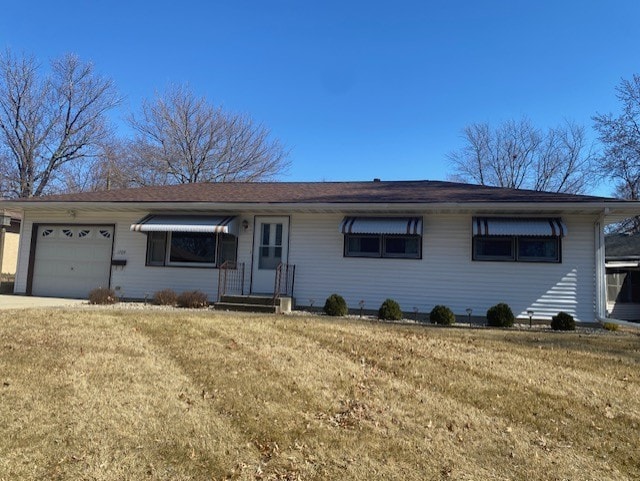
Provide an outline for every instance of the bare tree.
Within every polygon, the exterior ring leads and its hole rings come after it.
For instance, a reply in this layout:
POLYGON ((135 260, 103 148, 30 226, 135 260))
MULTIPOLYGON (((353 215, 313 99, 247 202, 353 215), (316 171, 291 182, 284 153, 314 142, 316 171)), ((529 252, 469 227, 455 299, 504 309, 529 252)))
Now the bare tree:
POLYGON ((516 121, 512 120, 502 123, 496 129, 485 123, 473 124, 463 129, 464 147, 449 154, 448 158, 453 170, 453 179, 466 182, 511 188, 525 188, 542 191, 578 193, 583 192, 588 186, 591 177, 584 174, 589 171, 592 159, 592 153, 586 142, 584 128, 571 122, 543 131, 533 126, 527 118, 516 121))
POLYGON ((623 198, 635 200, 640 199, 640 75, 634 75, 631 80, 622 80, 620 84, 616 89, 616 96, 622 105, 622 112, 616 116, 610 113, 606 114, 598 114, 594 117, 595 127, 603 147, 601 154, 597 159, 600 172, 603 176, 616 181, 616 193, 623 198))
MULTIPOLYGON (((634 75, 631 80, 622 79, 616 90, 616 96, 621 104, 622 110, 617 116, 610 113, 593 116, 594 127, 598 133, 603 149, 597 160, 597 166, 601 176, 615 182, 615 193, 619 198, 634 200, 640 200, 640 75, 634 75)), ((636 232, 640 231, 640 218, 635 217, 618 225, 616 230, 636 232)))
POLYGON ((39 66, 33 57, 17 57, 7 50, 0 58, 0 173, 5 190, 2 195, 10 197, 33 197, 64 189, 63 170, 94 156, 99 145, 107 135, 106 112, 119 103, 112 81, 101 77, 95 73, 92 64, 80 61, 77 56, 70 54, 52 62, 50 74, 44 76, 39 73, 39 66))
POLYGON ((151 101, 145 101, 138 116, 132 115, 129 120, 138 135, 130 149, 130 154, 124 166, 133 185, 171 184, 180 183, 238 181, 260 181, 272 179, 288 169, 287 153, 279 141, 271 138, 269 130, 260 124, 256 124, 249 116, 230 113, 212 105, 203 97, 197 97, 188 87, 172 87, 151 101))

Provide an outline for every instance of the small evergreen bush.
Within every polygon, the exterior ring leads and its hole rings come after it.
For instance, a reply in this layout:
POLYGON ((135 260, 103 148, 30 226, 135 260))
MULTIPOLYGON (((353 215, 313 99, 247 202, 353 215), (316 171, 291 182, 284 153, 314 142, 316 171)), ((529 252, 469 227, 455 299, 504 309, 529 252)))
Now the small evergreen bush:
POLYGON ((177 298, 177 303, 178 307, 187 308, 203 308, 208 306, 208 302, 207 295, 200 291, 194 290, 196 291, 187 291, 180 294, 177 298))
POLYGON ((432 323, 442 325, 451 325, 455 323, 456 319, 454 314, 450 308, 446 306, 442 305, 436 305, 429 314, 429 318, 432 323))
POLYGON ((115 293, 112 289, 101 287, 94 289, 90 291, 88 296, 90 304, 101 305, 105 305, 114 304, 119 301, 115 293))
POLYGON ((346 302, 343 297, 337 294, 332 294, 326 299, 325 304, 323 310, 327 315, 332 316, 343 316, 347 315, 348 311, 346 302))
POLYGON ((561 311, 558 314, 552 317, 551 326, 552 330, 562 330, 566 331, 571 330, 575 330, 576 325, 573 316, 565 312, 561 311))
POLYGON ((386 299, 382 304, 378 312, 378 318, 382 320, 399 320, 403 318, 403 314, 399 305, 395 300, 391 299, 386 299))
POLYGON ((488 309, 486 316, 488 325, 495 327, 512 327, 515 319, 512 311, 509 305, 505 303, 500 303, 495 305, 488 309))
POLYGON ((605 322, 602 327, 606 330, 611 331, 618 331, 619 329, 619 325, 615 323, 611 322, 605 322))
POLYGON ((157 305, 168 306, 174 306, 177 304, 178 296, 176 292, 171 289, 165 289, 156 292, 153 297, 153 303, 157 305))

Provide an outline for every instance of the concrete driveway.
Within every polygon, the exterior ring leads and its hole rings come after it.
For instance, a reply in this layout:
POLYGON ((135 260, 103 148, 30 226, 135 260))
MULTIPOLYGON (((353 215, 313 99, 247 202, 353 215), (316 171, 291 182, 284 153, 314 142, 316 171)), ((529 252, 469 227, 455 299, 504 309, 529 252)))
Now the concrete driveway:
POLYGON ((0 295, 0 310, 7 309, 28 308, 51 307, 59 307, 70 306, 78 304, 87 303, 87 300, 77 299, 71 299, 47 297, 38 297, 6 294, 8 295, 0 295))

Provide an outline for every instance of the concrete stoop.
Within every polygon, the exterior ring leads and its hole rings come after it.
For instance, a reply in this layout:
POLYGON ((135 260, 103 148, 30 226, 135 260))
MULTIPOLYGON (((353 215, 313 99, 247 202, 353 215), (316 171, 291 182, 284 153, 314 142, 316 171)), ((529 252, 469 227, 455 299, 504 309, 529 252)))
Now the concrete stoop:
POLYGON ((221 297, 220 301, 213 304, 215 310, 241 311, 244 312, 270 313, 290 313, 293 306, 293 299, 290 297, 281 297, 275 300, 275 305, 273 298, 269 296, 243 295, 226 295, 221 297))

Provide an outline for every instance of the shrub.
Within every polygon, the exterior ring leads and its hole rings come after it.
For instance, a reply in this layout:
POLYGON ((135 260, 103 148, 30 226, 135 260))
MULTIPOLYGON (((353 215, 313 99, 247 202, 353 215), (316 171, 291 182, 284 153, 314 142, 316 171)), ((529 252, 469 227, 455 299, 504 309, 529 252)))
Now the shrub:
POLYGON ((565 330, 563 331, 571 330, 575 330, 576 325, 573 316, 565 312, 561 311, 558 314, 552 317, 551 326, 552 330, 565 330))
POLYGON ((176 300, 178 307, 189 308, 202 308, 207 307, 208 303, 207 295, 205 293, 195 290, 197 291, 186 291, 177 296, 177 300, 176 300))
POLYGON ((378 312, 378 318, 384 320, 399 320, 403 318, 403 314, 399 305, 395 300, 391 299, 386 299, 382 304, 378 312))
POLYGON ((325 304, 323 309, 325 313, 330 316, 345 316, 348 312, 347 306, 346 302, 343 297, 337 294, 332 294, 326 299, 325 304))
POLYGON ((153 303, 157 305, 170 306, 175 306, 177 303, 178 296, 176 292, 171 289, 163 289, 165 290, 158 291, 154 294, 153 299, 153 303))
POLYGON ((89 293, 89 303, 92 304, 101 305, 114 304, 119 301, 115 293, 112 289, 101 287, 93 289, 89 293))
POLYGON ((500 303, 495 305, 488 309, 486 316, 488 325, 496 327, 509 327, 513 326, 514 320, 514 316, 512 311, 508 304, 504 303, 500 303))
POLYGON ((442 305, 436 305, 429 314, 429 318, 432 323, 443 325, 450 325, 454 324, 456 320, 454 314, 451 309, 446 306, 442 305))
POLYGON ((619 329, 619 325, 615 323, 611 322, 605 322, 602 327, 606 330, 611 331, 618 331, 619 329))

